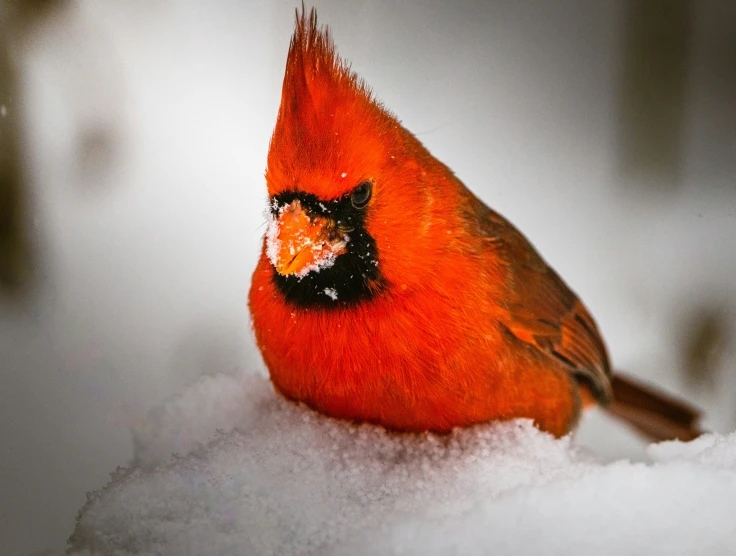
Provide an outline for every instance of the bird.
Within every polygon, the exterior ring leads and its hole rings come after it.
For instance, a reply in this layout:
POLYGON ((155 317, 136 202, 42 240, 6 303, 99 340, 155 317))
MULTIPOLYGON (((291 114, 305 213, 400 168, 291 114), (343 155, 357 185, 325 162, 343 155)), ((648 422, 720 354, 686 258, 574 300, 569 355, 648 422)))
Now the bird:
POLYGON ((318 23, 316 10, 301 6, 289 46, 279 108, 267 156, 267 227, 248 298, 255 339, 277 393, 334 418, 380 425, 391 431, 447 433, 455 428, 520 418, 531 419, 538 428, 560 438, 575 429, 584 408, 600 404, 652 439, 697 437, 697 411, 686 404, 613 372, 604 340, 588 309, 520 231, 476 196, 377 100, 372 90, 337 53, 329 28, 318 23))

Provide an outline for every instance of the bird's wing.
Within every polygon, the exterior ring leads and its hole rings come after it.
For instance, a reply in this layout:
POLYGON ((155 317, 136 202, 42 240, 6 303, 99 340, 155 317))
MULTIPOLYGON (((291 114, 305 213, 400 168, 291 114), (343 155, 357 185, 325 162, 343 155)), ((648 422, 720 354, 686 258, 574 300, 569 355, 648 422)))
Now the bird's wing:
POLYGON ((488 243, 488 248, 493 250, 505 263, 508 274, 509 297, 501 312, 501 324, 519 339, 535 347, 544 354, 561 362, 576 379, 586 384, 599 403, 607 404, 612 397, 610 366, 605 346, 595 323, 586 308, 556 273, 546 264, 526 238, 510 223, 476 199, 476 212, 481 233, 488 243))

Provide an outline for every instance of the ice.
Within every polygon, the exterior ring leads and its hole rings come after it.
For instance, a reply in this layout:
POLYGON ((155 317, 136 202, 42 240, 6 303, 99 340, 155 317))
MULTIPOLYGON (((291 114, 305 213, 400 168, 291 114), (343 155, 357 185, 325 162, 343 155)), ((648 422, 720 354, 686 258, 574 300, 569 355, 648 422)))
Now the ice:
POLYGON ((604 465, 576 446, 572 438, 555 439, 522 420, 474 427, 443 436, 392 434, 379 427, 336 421, 278 397, 265 378, 249 376, 209 376, 155 412, 136 432, 136 463, 131 468, 118 470, 105 488, 90 495, 71 541, 75 550, 114 555, 151 554, 273 555, 304 554, 648 554, 731 553, 736 537, 732 511, 736 494, 736 436, 706 435, 690 443, 665 443, 648 448, 656 462, 650 465, 620 461, 604 465))

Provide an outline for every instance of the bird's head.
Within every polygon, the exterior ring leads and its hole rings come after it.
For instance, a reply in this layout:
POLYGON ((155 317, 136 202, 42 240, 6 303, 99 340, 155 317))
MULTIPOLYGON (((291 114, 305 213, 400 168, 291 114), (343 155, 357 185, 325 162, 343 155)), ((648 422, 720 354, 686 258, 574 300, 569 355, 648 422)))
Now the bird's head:
POLYGON ((400 125, 399 121, 373 98, 367 86, 337 55, 328 29, 318 27, 315 10, 307 16, 303 10, 298 16, 287 59, 280 109, 269 149, 266 178, 270 203, 265 249, 274 270, 274 281, 289 301, 302 306, 337 306, 370 298, 382 292, 388 283, 402 279, 403 269, 412 267, 409 258, 419 256, 415 241, 425 233, 433 199, 421 182, 426 180, 427 168, 436 162, 414 137, 400 125))

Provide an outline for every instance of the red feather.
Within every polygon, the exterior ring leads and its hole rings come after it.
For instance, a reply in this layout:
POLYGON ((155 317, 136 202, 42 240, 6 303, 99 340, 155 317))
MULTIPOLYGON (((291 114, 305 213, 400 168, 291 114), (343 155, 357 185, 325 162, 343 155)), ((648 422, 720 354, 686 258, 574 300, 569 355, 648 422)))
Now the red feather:
MULTIPOLYGON (((253 277, 250 300, 255 335, 275 387, 284 395, 334 417, 371 422, 402 431, 441 431, 491 420, 523 417, 533 419, 540 428, 563 436, 577 423, 584 401, 608 402, 611 397, 610 367, 604 343, 593 320, 583 304, 513 226, 482 203, 389 112, 374 100, 369 89, 337 55, 328 31, 318 27, 314 9, 308 17, 301 11, 289 49, 280 108, 269 151, 266 182, 272 200, 290 191, 322 203, 342 199, 364 181, 373 184, 372 196, 364 214, 365 230, 375 242, 379 280, 367 281, 367 298, 351 304, 336 300, 334 306, 303 306, 286 298, 265 247, 253 277)), ((343 234, 340 221, 331 225, 319 216, 319 238, 343 234)), ((275 214, 281 220, 293 213, 309 222, 308 207, 292 202, 290 210, 275 214)), ((277 221, 278 233, 290 228, 277 221)))

